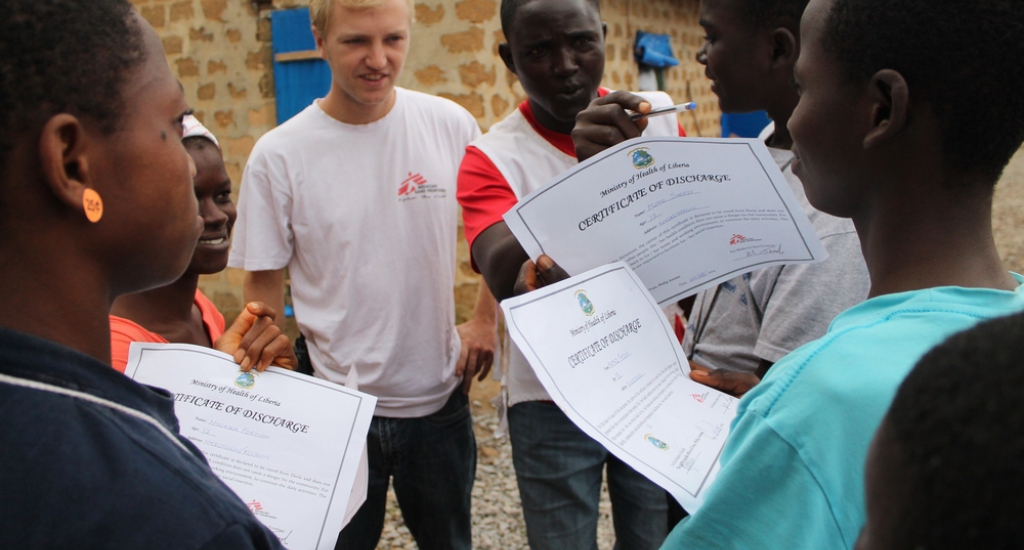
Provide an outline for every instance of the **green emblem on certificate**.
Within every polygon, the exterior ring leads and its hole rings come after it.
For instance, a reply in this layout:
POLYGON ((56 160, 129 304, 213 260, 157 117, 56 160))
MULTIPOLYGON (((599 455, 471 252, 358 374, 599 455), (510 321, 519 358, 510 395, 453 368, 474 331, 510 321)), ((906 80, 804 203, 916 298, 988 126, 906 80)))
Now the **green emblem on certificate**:
POLYGON ((646 168, 654 164, 655 160, 653 156, 649 152, 650 149, 643 147, 632 150, 629 154, 633 165, 637 170, 646 168))
POLYGON ((593 303, 588 298, 583 290, 580 290, 575 293, 575 295, 578 301, 580 307, 584 314, 588 316, 592 316, 594 314, 595 310, 593 303))
POLYGON ((256 378, 254 373, 250 371, 251 372, 241 372, 237 377, 234 382, 237 387, 247 390, 253 388, 255 384, 256 378))
POLYGON ((669 448, 668 444, 660 440, 649 434, 648 434, 643 438, 654 446, 663 451, 667 451, 669 448))

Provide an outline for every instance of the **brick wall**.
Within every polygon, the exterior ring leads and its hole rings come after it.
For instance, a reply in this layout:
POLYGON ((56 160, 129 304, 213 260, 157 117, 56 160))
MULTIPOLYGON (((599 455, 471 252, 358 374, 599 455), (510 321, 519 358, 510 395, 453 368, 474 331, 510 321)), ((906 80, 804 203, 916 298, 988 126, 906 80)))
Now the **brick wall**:
MULTIPOLYGON (((179 77, 196 114, 221 140, 227 168, 237 191, 243 167, 256 140, 276 125, 269 14, 271 10, 305 6, 303 0, 272 0, 260 4, 247 0, 132 0, 143 17, 147 19, 161 36, 172 71, 179 77)), ((525 93, 497 56, 497 45, 503 40, 498 13, 500 0, 424 0, 416 3, 411 49, 399 85, 453 99, 472 113, 485 130, 525 99, 525 93)), ((677 102, 691 100, 699 102, 698 112, 681 115, 680 121, 691 135, 719 135, 719 113, 701 67, 692 60, 704 34, 697 24, 698 0, 602 0, 602 15, 608 26, 605 86, 615 89, 634 89, 637 85, 638 71, 631 52, 636 30, 670 34, 680 66, 666 71, 667 90, 677 102)), ((202 278, 201 286, 230 320, 242 308, 242 273, 230 268, 223 273, 202 278)), ((463 319, 471 313, 479 282, 469 265, 469 255, 461 231, 455 292, 458 318, 463 319)))

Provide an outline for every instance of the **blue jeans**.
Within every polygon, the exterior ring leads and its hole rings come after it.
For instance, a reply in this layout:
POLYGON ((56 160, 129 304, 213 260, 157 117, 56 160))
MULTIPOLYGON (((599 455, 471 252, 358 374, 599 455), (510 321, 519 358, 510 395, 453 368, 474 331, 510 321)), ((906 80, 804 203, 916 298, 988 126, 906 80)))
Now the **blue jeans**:
POLYGON ((442 409, 428 416, 417 418, 400 418, 374 417, 368 435, 367 445, 369 469, 367 500, 341 533, 336 546, 338 550, 374 550, 382 533, 386 510, 386 500, 389 478, 393 478, 394 489, 406 525, 421 550, 469 550, 471 546, 471 493, 476 467, 476 444, 467 396, 457 387, 442 409))
POLYGON ((602 471, 607 465, 607 476, 616 538, 615 549, 636 550, 659 549, 667 535, 667 504, 664 491, 608 452, 599 444, 576 427, 555 404, 546 402, 525 402, 509 407, 508 416, 514 464, 521 496, 529 543, 532 550, 595 550, 602 471))

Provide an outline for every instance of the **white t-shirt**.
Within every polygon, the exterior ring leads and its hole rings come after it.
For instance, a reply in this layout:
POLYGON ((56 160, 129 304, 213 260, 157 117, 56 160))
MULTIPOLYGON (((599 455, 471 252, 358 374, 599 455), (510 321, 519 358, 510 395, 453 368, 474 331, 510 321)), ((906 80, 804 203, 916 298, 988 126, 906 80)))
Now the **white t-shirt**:
POLYGON ((797 348, 824 335, 832 321, 838 314, 865 300, 871 287, 858 236, 851 220, 832 216, 817 210, 807 201, 801 181, 792 173, 793 153, 788 150, 769 148, 829 255, 825 262, 770 267, 736 277, 698 295, 688 322, 683 348, 690 360, 707 367, 754 373, 762 359, 775 363, 797 348))
MULTIPOLYGON (((488 133, 471 144, 484 154, 492 164, 494 172, 489 177, 479 174, 473 178, 489 180, 476 185, 504 186, 511 189, 517 199, 524 197, 553 178, 578 165, 577 158, 560 149, 537 131, 521 107, 493 126, 488 133)), ((542 401, 551 399, 520 350, 512 342, 507 370, 503 374, 503 385, 506 389, 508 406, 527 401, 542 401)), ((677 118, 672 116, 650 118, 643 136, 680 136, 680 129, 677 118)), ((655 108, 673 105, 669 95, 659 92, 638 92, 655 108)), ((471 212, 487 210, 469 202, 477 200, 480 196, 463 190, 463 205, 466 210, 467 228, 470 223, 471 212)), ((500 220, 505 211, 492 211, 482 215, 493 223, 500 220)), ((462 177, 465 183, 468 179, 464 170, 462 177)), ((478 225, 487 225, 486 221, 478 225)))
POLYGON ((360 390, 378 397, 376 415, 390 417, 420 417, 439 411, 459 382, 454 373, 461 344, 454 327, 454 277, 458 215, 456 196, 457 171, 467 145, 481 134, 475 120, 465 109, 446 99, 398 88, 396 104, 384 118, 366 125, 347 125, 325 114, 317 102, 258 140, 243 174, 230 266, 253 272, 289 267, 296 320, 308 343, 316 376, 341 384, 356 375, 360 390))

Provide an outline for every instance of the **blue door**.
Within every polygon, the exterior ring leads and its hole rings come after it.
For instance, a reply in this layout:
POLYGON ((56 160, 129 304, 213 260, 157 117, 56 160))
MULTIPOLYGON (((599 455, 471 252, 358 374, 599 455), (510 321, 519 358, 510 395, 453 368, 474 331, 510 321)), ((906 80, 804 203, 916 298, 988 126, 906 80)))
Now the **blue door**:
POLYGON ((314 100, 325 96, 331 87, 331 75, 328 64, 319 57, 311 29, 308 7, 296 9, 275 11, 271 15, 274 60, 273 67, 274 72, 277 115, 277 123, 281 124, 310 105, 314 100))

